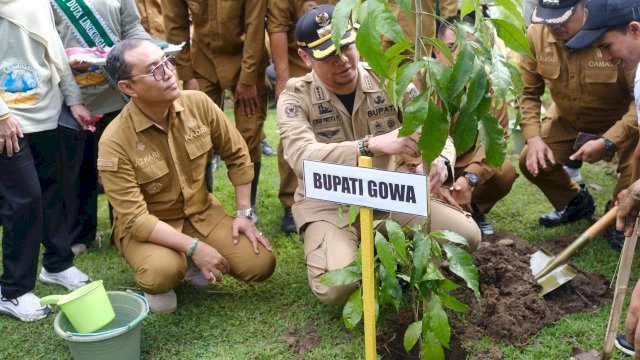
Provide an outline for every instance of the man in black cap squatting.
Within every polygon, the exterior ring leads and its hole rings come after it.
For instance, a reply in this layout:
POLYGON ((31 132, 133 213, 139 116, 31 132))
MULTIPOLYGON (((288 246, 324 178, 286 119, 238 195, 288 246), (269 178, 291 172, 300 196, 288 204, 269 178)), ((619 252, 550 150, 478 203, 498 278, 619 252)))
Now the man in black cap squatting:
MULTIPOLYGON (((327 271, 344 268, 356 259, 360 234, 337 216, 338 204, 304 198, 303 159, 355 166, 359 155, 373 156, 373 168, 396 170, 393 155, 421 156, 416 143, 421 131, 407 137, 397 137, 400 126, 400 113, 380 86, 380 78, 364 63, 359 62, 359 54, 354 44, 356 36, 355 29, 349 28, 340 41, 342 57, 338 55, 331 39, 331 25, 333 6, 325 5, 312 8, 301 17, 296 26, 296 39, 299 46, 298 54, 312 71, 304 76, 290 79, 278 100, 278 121, 285 158, 299 178, 292 210, 295 222, 304 242, 308 281, 313 292, 324 304, 343 304, 357 287, 357 283, 332 287, 321 284, 320 279, 327 271)), ((470 250, 476 249, 481 239, 480 231, 470 215, 433 199, 431 206, 432 229, 448 229, 458 233, 467 239, 470 250)), ((455 150, 449 138, 441 156, 431 164, 430 183, 433 189, 452 181, 452 170, 455 160, 455 150)), ((391 217, 403 225, 412 222, 424 222, 424 218, 401 214, 392 214, 376 211, 376 219, 391 217)), ((414 87, 410 86, 405 97, 406 101, 418 94, 414 87)), ((342 219, 349 219, 345 210, 342 219)))
MULTIPOLYGON (((617 171, 620 175, 613 193, 613 198, 630 184, 632 169, 632 153, 638 137, 636 112, 632 94, 633 74, 605 60, 600 50, 593 48, 573 51, 564 46, 580 29, 583 24, 585 15, 584 0, 539 0, 532 16, 532 23, 527 34, 533 57, 521 56, 519 64, 525 86, 521 105, 523 113, 522 128, 527 145, 521 154, 519 166, 524 176, 538 186, 556 209, 543 215, 538 220, 543 226, 552 227, 590 217, 595 209, 594 203, 584 184, 580 185, 570 178, 561 166, 569 160, 595 162, 602 160, 610 160, 617 153, 620 160, 617 171), (546 87, 550 89, 553 105, 548 108, 545 115, 541 116, 541 99, 546 87)), ((620 249, 624 241, 624 235, 611 226, 607 232, 607 237, 613 248, 620 249)))
MULTIPOLYGON (((593 0, 586 3, 586 20, 581 30, 567 45, 569 48, 580 49, 592 46, 600 50, 604 59, 621 66, 626 70, 633 70, 640 62, 640 0, 593 0)), ((637 144, 633 159, 633 172, 632 181, 635 181, 628 190, 622 190, 618 196, 618 207, 617 230, 623 230, 626 236, 631 236, 640 210, 640 181, 638 181, 640 168, 640 144, 637 144)), ((625 325, 625 334, 619 335, 616 339, 615 345, 624 352, 630 355, 635 355, 636 359, 640 359, 640 354, 636 355, 633 348, 640 346, 640 284, 639 280, 633 291, 625 325)), ((634 92, 637 107, 640 97, 640 73, 636 72, 634 92)))

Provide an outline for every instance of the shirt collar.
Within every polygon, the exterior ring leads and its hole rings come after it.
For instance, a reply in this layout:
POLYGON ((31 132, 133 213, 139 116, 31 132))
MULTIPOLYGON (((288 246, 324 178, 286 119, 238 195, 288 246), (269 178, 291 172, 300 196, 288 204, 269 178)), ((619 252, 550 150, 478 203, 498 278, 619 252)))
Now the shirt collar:
MULTIPOLYGON (((152 126, 157 126, 157 124, 148 118, 139 108, 134 101, 130 101, 129 106, 130 104, 129 114, 132 119, 134 126, 135 132, 140 132, 152 126)), ((174 101, 172 105, 169 109, 169 116, 172 117, 171 114, 180 112, 185 110, 179 98, 174 101)))

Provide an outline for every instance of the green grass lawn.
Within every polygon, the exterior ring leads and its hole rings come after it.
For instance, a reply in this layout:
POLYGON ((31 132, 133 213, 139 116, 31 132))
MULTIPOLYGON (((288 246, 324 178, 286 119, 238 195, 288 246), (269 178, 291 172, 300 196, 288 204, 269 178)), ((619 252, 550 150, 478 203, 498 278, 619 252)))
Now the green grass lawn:
MULTIPOLYGON (((208 291, 183 285, 177 288, 179 310, 169 315, 151 315, 143 322, 142 345, 142 359, 358 359, 364 357, 362 326, 350 332, 342 326, 341 309, 324 306, 317 301, 308 288, 303 256, 303 247, 297 235, 284 235, 279 230, 282 211, 277 195, 279 182, 276 158, 263 158, 258 211, 260 218, 259 228, 271 239, 278 262, 275 274, 266 282, 259 284, 244 284, 227 277, 222 284, 217 284, 208 291), (313 345, 305 354, 299 357, 297 346, 287 345, 297 339, 313 345)), ((475 344, 465 344, 473 357, 492 343, 503 350, 507 359, 568 359, 572 347, 601 349, 610 307, 605 306, 593 312, 569 316, 554 326, 543 330, 522 349, 485 338, 475 344)), ((543 229, 536 222, 542 212, 551 210, 551 206, 537 189, 522 177, 517 180, 512 192, 487 216, 497 230, 514 233, 536 245, 557 236, 582 233, 590 225, 585 221, 554 229, 543 229)), ((54 315, 34 323, 23 323, 7 316, 0 316, 0 359, 69 359, 71 355, 65 343, 53 330, 54 315)), ((107 290, 118 290, 135 286, 130 268, 108 241, 109 226, 105 198, 101 195, 99 231, 103 238, 101 246, 95 245, 76 259, 76 265, 96 279, 104 279, 107 290)), ((619 254, 611 250, 601 234, 572 260, 581 269, 602 273, 612 278, 619 254)), ((582 173, 586 183, 603 187, 601 192, 590 189, 596 199, 598 216, 602 213, 615 179, 610 165, 584 165, 582 173)), ((215 175, 215 192, 229 212, 235 211, 232 189, 227 180, 225 169, 222 165, 215 175)), ((278 141, 275 114, 271 111, 266 126, 269 141, 275 147, 278 141)), ((40 296, 64 293, 64 288, 38 283, 34 292, 40 296)), ((635 263, 631 281, 631 287, 640 273, 635 263)), ((625 358, 618 351, 613 358, 625 358)))

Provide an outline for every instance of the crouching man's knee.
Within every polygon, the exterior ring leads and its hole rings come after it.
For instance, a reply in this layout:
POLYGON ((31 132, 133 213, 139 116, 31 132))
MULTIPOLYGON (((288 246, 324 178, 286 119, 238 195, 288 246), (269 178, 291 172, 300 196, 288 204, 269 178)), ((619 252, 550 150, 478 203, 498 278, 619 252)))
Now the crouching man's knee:
POLYGON ((135 273, 135 281, 145 293, 156 294, 164 293, 173 289, 183 280, 187 269, 187 262, 183 259, 170 261, 170 259, 149 257, 148 261, 145 262, 134 269, 135 273))
POLYGON ((232 267, 233 276, 243 281, 253 281, 257 282, 267 280, 273 273, 276 266, 276 260, 274 254, 261 247, 260 249, 260 253, 256 255, 249 260, 244 261, 236 266, 232 267))
POLYGON ((318 276, 310 280, 310 287, 315 296, 323 303, 327 305, 344 305, 352 293, 358 289, 359 285, 358 283, 329 287, 319 282, 322 276, 318 276))

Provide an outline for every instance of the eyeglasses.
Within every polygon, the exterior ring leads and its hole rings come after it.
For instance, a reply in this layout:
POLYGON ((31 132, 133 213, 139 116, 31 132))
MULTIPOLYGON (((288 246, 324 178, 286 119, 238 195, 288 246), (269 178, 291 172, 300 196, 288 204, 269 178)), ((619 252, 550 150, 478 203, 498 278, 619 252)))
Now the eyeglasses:
POLYGON ((132 76, 127 77, 122 80, 132 79, 142 77, 152 76, 157 81, 162 81, 166 75, 165 68, 170 71, 173 71, 176 67, 176 60, 173 55, 169 55, 166 59, 159 63, 158 65, 154 66, 148 74, 132 76))

